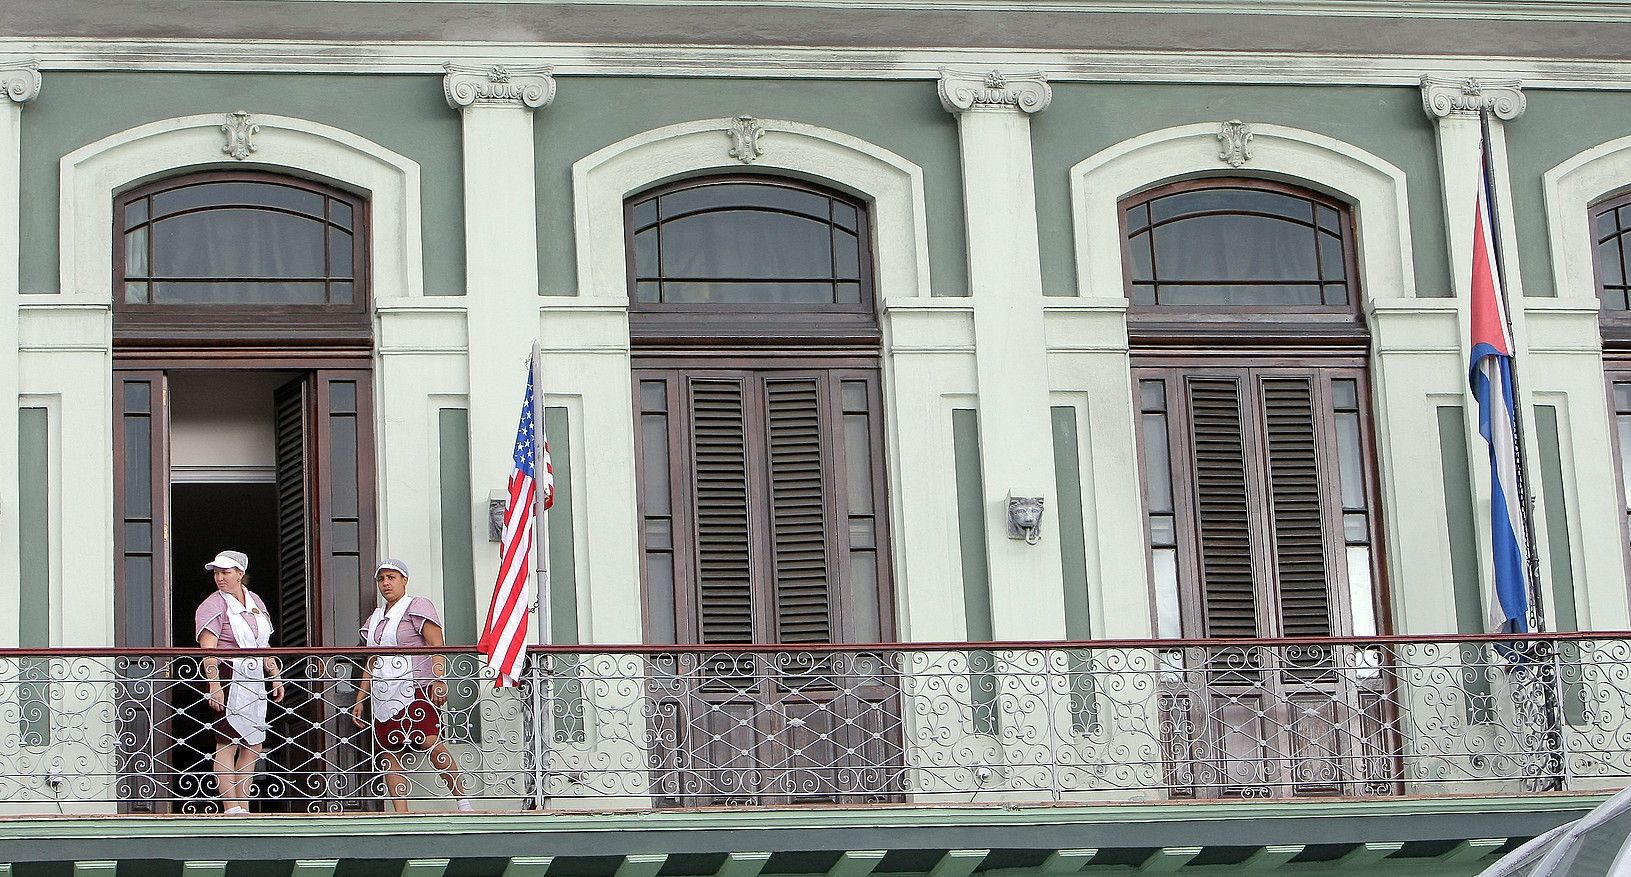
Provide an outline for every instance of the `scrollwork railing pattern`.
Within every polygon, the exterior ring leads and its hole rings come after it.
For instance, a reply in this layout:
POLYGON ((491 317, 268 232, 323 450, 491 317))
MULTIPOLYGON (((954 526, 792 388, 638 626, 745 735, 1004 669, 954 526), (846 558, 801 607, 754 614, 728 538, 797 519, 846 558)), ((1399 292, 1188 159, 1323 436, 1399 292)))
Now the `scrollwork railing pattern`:
MULTIPOLYGON (((913 646, 556 648, 540 654, 520 688, 495 689, 470 650, 445 652, 447 696, 437 728, 470 797, 483 809, 903 802, 1398 795, 1619 787, 1631 780, 1631 636, 1581 635, 1529 638, 1101 642, 913 646)), ((97 811, 202 812, 217 809, 203 657, 197 651, 0 650, 0 813, 97 811)), ((332 811, 378 809, 394 798, 449 799, 438 764, 411 754, 390 765, 374 733, 351 721, 363 651, 276 651, 286 694, 269 708, 269 732, 254 784, 255 810, 332 811), (388 772, 406 778, 406 787, 387 787, 388 772)))

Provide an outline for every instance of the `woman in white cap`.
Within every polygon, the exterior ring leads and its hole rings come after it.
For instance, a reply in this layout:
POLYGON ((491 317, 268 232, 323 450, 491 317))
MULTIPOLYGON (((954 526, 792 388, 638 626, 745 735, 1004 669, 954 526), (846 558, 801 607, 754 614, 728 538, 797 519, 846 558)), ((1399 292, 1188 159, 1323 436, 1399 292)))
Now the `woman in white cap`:
MULTIPOLYGON (((214 770, 224 814, 247 815, 252 779, 267 734, 268 680, 271 700, 282 701, 283 687, 274 657, 248 657, 220 660, 213 656, 203 659, 202 670, 208 685, 208 703, 218 715, 212 725, 215 737, 214 770)), ((273 627, 264 602, 247 587, 247 555, 236 551, 222 551, 205 567, 212 572, 216 589, 195 611, 196 641, 205 650, 262 649, 269 647, 273 627)))
MULTIPOLYGON (((352 709, 353 721, 362 729, 371 725, 388 794, 396 811, 406 813, 409 785, 402 773, 402 752, 426 752, 462 811, 473 810, 452 755, 440 738, 440 707, 446 703, 445 656, 441 654, 392 655, 384 654, 370 658, 352 709), (366 720, 363 713, 365 702, 370 712, 366 720)), ((442 646, 445 642, 440 619, 434 604, 426 597, 407 595, 408 568, 401 560, 387 559, 376 568, 376 583, 382 601, 360 630, 364 643, 373 649, 401 646, 442 646)))

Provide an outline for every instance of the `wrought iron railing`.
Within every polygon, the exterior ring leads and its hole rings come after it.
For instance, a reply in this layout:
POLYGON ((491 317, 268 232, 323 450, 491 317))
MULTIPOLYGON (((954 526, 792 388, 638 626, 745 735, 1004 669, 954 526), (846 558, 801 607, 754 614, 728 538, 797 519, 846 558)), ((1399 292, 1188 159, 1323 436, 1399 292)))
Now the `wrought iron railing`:
MULTIPOLYGON (((367 652, 355 649, 275 650, 284 698, 267 706, 267 735, 253 781, 254 810, 368 810, 408 801, 420 807, 451 807, 445 773, 478 809, 942 801, 1038 801, 1303 796, 1374 796, 1620 787, 1631 781, 1631 633, 1514 638, 1482 637, 829 646, 809 647, 577 647, 545 649, 520 687, 494 688, 471 650, 444 651, 439 670, 445 686, 420 693, 442 703, 429 720, 398 731, 435 733, 449 760, 422 752, 426 739, 401 754, 352 713, 367 652)), ((198 812, 220 807, 210 680, 222 666, 195 650, 0 650, 0 813, 93 811, 198 812)))

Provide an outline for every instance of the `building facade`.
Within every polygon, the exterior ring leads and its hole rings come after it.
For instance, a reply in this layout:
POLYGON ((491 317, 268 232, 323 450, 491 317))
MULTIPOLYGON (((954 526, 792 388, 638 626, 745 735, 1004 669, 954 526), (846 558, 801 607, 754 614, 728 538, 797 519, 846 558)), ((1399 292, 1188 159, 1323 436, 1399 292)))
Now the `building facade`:
POLYGON ((0 3, 0 347, 0 396, 17 398, 16 430, 0 428, 1 603, 17 621, 0 625, 0 859, 16 872, 204 873, 227 860, 334 874, 374 869, 593 876, 921 873, 1351 869, 1354 873, 1471 873, 1485 857, 1584 811, 1631 776, 1631 641, 1627 577, 1631 426, 1631 116, 1624 3, 1180 3, 435 3, 196 0, 156 5, 0 3), (376 601, 370 569, 388 555, 413 566, 412 590, 440 605, 457 675, 443 729, 488 813, 452 819, 364 815, 384 798, 334 708, 350 706, 358 629, 376 601), (260 806, 308 813, 218 824, 185 701, 195 680, 193 610, 213 586, 197 567, 223 547, 245 550, 302 695, 283 709, 297 754, 270 755, 260 806), (1485 125, 1498 247, 1508 288, 1546 639, 1522 652, 1490 640, 1489 469, 1467 380, 1468 295, 1485 125), (491 511, 508 477, 529 348, 537 341, 557 494, 545 525, 549 665, 519 691, 494 692, 471 659, 500 564, 491 511))

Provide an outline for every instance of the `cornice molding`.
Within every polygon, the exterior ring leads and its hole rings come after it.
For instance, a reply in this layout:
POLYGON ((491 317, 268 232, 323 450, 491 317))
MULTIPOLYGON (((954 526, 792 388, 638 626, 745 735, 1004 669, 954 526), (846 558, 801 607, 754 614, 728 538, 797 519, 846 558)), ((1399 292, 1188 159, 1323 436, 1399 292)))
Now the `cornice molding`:
POLYGON ((1027 73, 1006 73, 999 70, 982 71, 942 67, 940 71, 939 94, 942 105, 946 111, 955 114, 972 111, 1016 111, 1032 114, 1043 112, 1051 102, 1052 92, 1045 74, 1039 71, 1027 73))
POLYGON ((444 67, 444 95, 450 108, 461 110, 474 106, 496 106, 519 107, 536 110, 547 107, 554 97, 556 89, 552 66, 516 67, 504 65, 474 66, 445 62, 444 67))
POLYGON ((25 104, 36 99, 41 91, 42 79, 37 61, 29 61, 24 63, 0 65, 0 91, 14 103, 25 104))
POLYGON ((1486 110, 1502 121, 1514 121, 1522 115, 1526 106, 1522 82, 1517 80, 1497 81, 1484 81, 1470 77, 1459 79, 1442 78, 1423 75, 1420 84, 1424 111, 1430 118, 1439 119, 1455 116, 1475 117, 1486 110))

